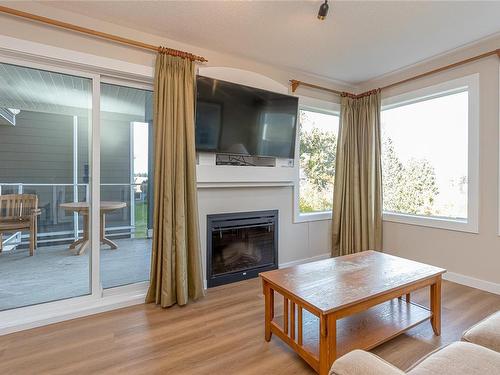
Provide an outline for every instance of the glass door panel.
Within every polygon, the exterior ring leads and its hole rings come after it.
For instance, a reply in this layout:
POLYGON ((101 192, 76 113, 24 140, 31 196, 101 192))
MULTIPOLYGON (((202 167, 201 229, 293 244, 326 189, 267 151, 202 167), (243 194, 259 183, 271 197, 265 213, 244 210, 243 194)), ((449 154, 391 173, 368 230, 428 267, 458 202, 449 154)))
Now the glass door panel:
POLYGON ((152 91, 103 83, 101 87, 101 143, 100 147, 101 171, 101 228, 104 235, 101 239, 100 269, 103 288, 115 287, 149 280, 152 234, 152 149, 151 145, 152 119, 152 91))
POLYGON ((0 240, 1 244, 0 261, 0 311, 52 301, 90 294, 90 245, 86 239, 84 228, 90 202, 89 185, 89 138, 91 122, 92 84, 91 79, 48 71, 0 63, 0 240), (15 209, 11 208, 16 200, 24 202, 15 209), (77 246, 71 246, 78 240, 77 246))

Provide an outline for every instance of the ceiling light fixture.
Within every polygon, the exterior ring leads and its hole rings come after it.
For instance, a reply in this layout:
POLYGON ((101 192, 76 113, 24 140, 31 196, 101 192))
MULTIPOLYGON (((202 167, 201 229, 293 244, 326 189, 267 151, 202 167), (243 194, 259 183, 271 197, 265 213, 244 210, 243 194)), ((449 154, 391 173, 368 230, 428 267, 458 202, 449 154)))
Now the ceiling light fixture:
POLYGON ((328 0, 325 0, 323 4, 321 4, 318 13, 317 17, 319 20, 323 20, 326 18, 329 9, 328 0))

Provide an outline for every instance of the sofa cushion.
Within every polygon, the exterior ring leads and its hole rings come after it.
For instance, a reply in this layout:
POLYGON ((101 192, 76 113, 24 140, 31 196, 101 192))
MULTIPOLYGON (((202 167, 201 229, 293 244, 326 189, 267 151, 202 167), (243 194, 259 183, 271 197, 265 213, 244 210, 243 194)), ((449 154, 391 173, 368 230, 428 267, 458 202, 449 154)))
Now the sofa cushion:
POLYGON ((402 371, 392 365, 374 354, 361 350, 354 350, 339 358, 334 362, 328 375, 406 375, 402 371))
POLYGON ((424 358, 409 371, 407 375, 454 375, 458 374, 477 375, 498 375, 500 371, 500 354, 494 351, 481 346, 466 342, 455 342, 439 350, 424 358))
POLYGON ((490 316, 473 326, 465 332, 462 337, 463 341, 471 342, 491 349, 500 352, 500 310, 498 312, 490 316))

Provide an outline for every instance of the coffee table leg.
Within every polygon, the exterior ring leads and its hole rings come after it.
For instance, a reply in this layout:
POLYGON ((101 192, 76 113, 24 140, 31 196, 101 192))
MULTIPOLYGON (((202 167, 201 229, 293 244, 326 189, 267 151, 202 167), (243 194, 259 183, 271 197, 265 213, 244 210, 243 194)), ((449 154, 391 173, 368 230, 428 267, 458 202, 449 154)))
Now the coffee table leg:
POLYGON ((330 314, 328 315, 324 315, 320 317, 320 329, 319 368, 319 375, 328 375, 330 369, 332 365, 336 358, 336 318, 334 314, 330 314))
POLYGON ((438 337, 441 333, 441 286, 442 280, 441 276, 436 278, 436 282, 432 284, 430 288, 430 304, 432 315, 431 320, 431 324, 434 332, 438 337))
POLYGON ((269 342, 271 339, 272 334, 271 329, 271 323, 274 317, 274 291, 264 279, 263 284, 263 289, 265 300, 265 340, 269 342))

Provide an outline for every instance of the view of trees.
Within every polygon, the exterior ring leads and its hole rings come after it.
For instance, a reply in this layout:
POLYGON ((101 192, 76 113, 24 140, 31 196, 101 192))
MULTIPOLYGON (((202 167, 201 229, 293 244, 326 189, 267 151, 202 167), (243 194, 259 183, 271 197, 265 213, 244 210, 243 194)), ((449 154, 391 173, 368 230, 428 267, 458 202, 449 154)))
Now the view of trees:
POLYGON ((382 148, 382 161, 384 204, 385 211, 422 215, 436 215, 433 205, 439 192, 436 181, 436 177, 434 168, 430 162, 424 159, 419 160, 413 159, 403 165, 394 149, 393 140, 389 137, 383 137, 382 148))
MULTIPOLYGON (((316 127, 312 127, 312 129, 307 131, 301 128, 300 143, 300 166, 302 173, 300 181, 300 195, 299 204, 300 212, 304 213, 331 210, 333 197, 333 188, 335 172, 336 149, 337 143, 336 135, 330 131, 321 130, 316 127)), ((302 125, 307 121, 311 121, 307 111, 300 111, 300 121, 302 125)))
MULTIPOLYGON (((384 192, 384 210, 388 211, 422 215, 439 215, 434 206, 435 200, 439 193, 434 168, 430 162, 424 159, 418 160, 412 159, 404 163, 400 160, 395 150, 392 138, 383 135, 382 154, 383 186, 384 192)), ((337 139, 335 133, 312 126, 309 130, 301 129, 300 142, 300 165, 301 171, 299 208, 302 213, 332 210, 333 191, 337 145, 337 139)), ((301 124, 311 120, 307 111, 301 111, 301 124)))

